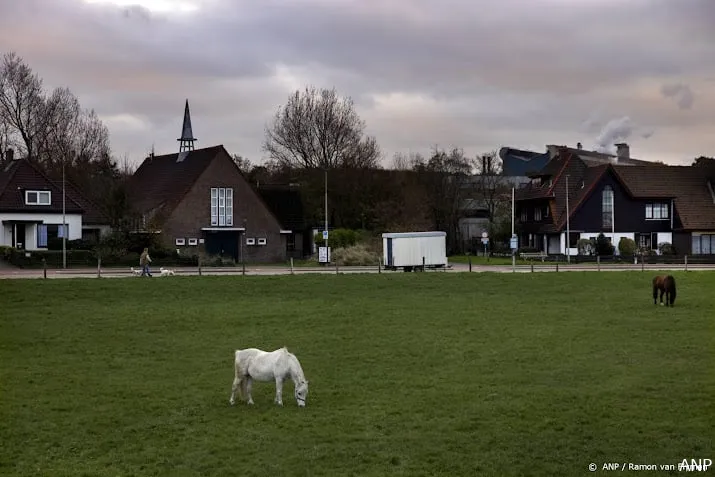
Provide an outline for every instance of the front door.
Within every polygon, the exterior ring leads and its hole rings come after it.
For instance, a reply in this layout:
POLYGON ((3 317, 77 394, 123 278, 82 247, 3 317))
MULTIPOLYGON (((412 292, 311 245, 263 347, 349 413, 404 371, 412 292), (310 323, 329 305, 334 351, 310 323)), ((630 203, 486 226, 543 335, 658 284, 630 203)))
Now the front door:
POLYGON ((239 243, 240 233, 237 231, 211 231, 206 233, 205 238, 205 246, 206 250, 209 255, 218 256, 225 258, 233 258, 234 261, 239 262, 239 243))
POLYGON ((24 223, 14 223, 13 242, 13 247, 20 249, 26 249, 26 227, 24 223))

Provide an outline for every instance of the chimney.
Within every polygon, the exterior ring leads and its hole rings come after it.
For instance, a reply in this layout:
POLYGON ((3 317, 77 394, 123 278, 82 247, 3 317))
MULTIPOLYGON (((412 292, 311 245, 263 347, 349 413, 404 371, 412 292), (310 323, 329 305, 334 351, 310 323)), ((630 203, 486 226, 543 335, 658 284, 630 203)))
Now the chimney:
POLYGON ((617 147, 617 152, 616 154, 618 159, 629 159, 630 157, 629 145, 626 143, 618 143, 614 145, 617 147))
POLYGON ((10 162, 14 160, 14 150, 10 148, 6 150, 5 155, 5 160, 8 162, 10 162))
POLYGON ((578 150, 582 150, 583 149, 582 144, 583 143, 579 142, 577 144, 577 148, 578 150))

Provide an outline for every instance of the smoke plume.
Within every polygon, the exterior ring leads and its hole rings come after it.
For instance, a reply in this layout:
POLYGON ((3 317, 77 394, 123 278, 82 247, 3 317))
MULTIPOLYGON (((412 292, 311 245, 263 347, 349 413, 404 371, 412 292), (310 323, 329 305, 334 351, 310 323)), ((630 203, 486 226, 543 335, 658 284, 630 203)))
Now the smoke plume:
POLYGON ((624 117, 614 119, 608 122, 602 129, 596 141, 594 149, 598 152, 607 153, 614 153, 614 144, 620 142, 625 142, 633 133, 636 127, 628 116, 622 116, 624 117))

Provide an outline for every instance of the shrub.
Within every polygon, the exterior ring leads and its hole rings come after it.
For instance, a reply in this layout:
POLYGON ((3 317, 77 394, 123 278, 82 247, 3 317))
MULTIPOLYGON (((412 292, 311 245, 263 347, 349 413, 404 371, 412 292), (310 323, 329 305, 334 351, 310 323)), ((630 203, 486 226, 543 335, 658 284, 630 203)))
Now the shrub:
POLYGON ((675 255, 676 251, 672 244, 667 242, 663 242, 658 244, 658 249, 661 255, 675 255))
MULTIPOLYGON (((356 230, 339 228, 330 231, 328 241, 329 245, 334 252, 336 249, 353 246, 360 242, 364 238, 360 232, 356 230)), ((315 244, 318 246, 323 246, 324 242, 321 231, 314 236, 315 244)))
POLYGON ((622 237, 619 241, 618 247, 620 255, 629 256, 634 256, 636 248, 636 244, 634 240, 627 237, 622 237))
POLYGON ((591 239, 583 238, 578 240, 577 245, 579 255, 593 255, 596 249, 595 239, 591 239))
POLYGON ((603 233, 600 233, 596 239, 596 253, 601 256, 608 256, 613 255, 615 250, 614 246, 610 243, 603 233))
POLYGON ((331 261, 343 266, 358 266, 377 265, 380 257, 378 254, 373 251, 369 250, 367 246, 360 244, 351 246, 339 248, 333 251, 331 255, 331 261))

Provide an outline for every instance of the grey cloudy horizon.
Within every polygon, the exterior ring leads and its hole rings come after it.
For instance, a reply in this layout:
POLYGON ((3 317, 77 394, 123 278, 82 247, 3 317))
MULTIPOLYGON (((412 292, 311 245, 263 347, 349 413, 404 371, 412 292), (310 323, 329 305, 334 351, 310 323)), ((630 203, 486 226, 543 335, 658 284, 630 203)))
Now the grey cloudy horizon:
POLYGON ((245 0, 0 0, 0 52, 16 51, 43 80, 46 87, 67 86, 78 96, 83 107, 94 109, 109 128, 113 153, 138 165, 154 146, 157 154, 177 152, 185 99, 189 100, 197 148, 223 144, 231 152, 261 163, 265 155, 261 148, 265 126, 292 92, 309 85, 336 89, 340 95, 352 97, 369 134, 375 136, 384 153, 383 165, 389 165, 395 152, 428 154, 432 147, 459 147, 472 156, 507 146, 544 152, 546 144, 583 144, 586 149, 610 149, 614 142, 629 142, 633 157, 688 165, 697 155, 715 156, 715 0, 449 0, 264 0, 256 3, 245 0))

